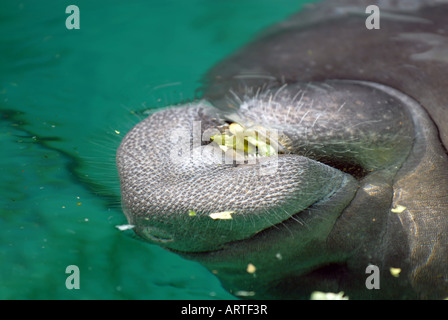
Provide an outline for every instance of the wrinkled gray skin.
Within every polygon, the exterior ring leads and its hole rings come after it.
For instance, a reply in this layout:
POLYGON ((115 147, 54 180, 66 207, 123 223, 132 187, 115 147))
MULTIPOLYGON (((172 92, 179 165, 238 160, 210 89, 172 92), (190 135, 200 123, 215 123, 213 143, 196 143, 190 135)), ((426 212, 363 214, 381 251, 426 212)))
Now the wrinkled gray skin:
POLYGON ((204 89, 204 100, 154 113, 129 132, 118 149, 117 162, 120 178, 123 208, 129 222, 143 238, 203 264, 219 278, 226 289, 239 297, 279 299, 309 298, 312 291, 343 292, 352 299, 440 299, 448 296, 448 157, 448 4, 431 1, 378 1, 381 11, 381 30, 366 30, 364 8, 376 1, 332 1, 308 7, 297 15, 269 30, 257 40, 222 62, 209 72, 204 89), (276 157, 261 157, 253 164, 226 164, 216 148, 211 146, 207 129, 222 125, 225 120, 249 126, 253 124, 281 131, 280 144, 284 151, 276 157), (377 265, 380 271, 380 290, 366 288, 366 266, 377 265), (232 211, 232 219, 211 219, 210 213, 232 211), (398 277, 391 276, 390 267, 402 269, 398 277), (194 133, 203 134, 201 142, 193 143, 194 133), (256 267, 255 273, 246 271, 249 263, 256 267))

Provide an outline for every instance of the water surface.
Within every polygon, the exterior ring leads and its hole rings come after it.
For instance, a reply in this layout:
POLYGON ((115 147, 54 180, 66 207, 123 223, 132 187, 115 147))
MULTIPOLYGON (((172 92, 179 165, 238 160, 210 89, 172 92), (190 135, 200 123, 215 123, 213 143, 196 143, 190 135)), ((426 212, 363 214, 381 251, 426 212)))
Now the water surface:
POLYGON ((144 110, 159 108, 195 97, 203 74, 215 63, 252 39, 257 32, 297 11, 305 1, 291 0, 245 0, 75 1, 8 1, 0 2, 0 141, 2 152, 0 162, 0 299, 232 299, 215 277, 199 264, 181 258, 156 246, 142 242, 129 231, 119 231, 115 226, 127 223, 120 209, 119 187, 114 163, 115 151, 123 135, 144 116, 144 110), (67 5, 76 4, 80 10, 80 30, 68 30, 65 25, 67 5), (80 271, 80 290, 67 290, 65 283, 67 265, 77 265, 80 271))

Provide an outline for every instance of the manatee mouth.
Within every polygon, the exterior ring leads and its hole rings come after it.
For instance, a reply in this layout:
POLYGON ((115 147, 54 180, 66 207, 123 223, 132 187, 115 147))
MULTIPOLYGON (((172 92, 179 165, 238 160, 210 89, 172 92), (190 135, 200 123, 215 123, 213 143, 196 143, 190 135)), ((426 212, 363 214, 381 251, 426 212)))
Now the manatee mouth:
POLYGON ((413 139, 412 119, 402 102, 377 89, 360 84, 337 81, 321 84, 293 84, 265 91, 255 96, 245 96, 232 112, 217 109, 205 101, 200 101, 184 106, 171 108, 155 113, 135 126, 124 138, 117 152, 117 163, 120 179, 123 208, 129 222, 136 226, 135 231, 146 240, 180 252, 203 252, 219 250, 237 241, 245 240, 292 220, 296 222, 298 231, 305 228, 316 230, 314 238, 324 241, 331 231, 335 222, 361 189, 381 187, 388 184, 408 155, 413 139))

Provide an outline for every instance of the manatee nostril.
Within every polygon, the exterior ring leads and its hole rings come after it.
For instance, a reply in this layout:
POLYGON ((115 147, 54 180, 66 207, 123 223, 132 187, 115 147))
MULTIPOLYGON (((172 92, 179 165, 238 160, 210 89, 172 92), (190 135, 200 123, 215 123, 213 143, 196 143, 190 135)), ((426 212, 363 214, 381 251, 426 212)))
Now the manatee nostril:
POLYGON ((241 104, 238 111, 240 118, 281 131, 287 140, 282 143, 288 152, 321 162, 351 175, 360 180, 373 171, 394 167, 398 163, 402 163, 406 158, 413 143, 414 135, 414 127, 412 118, 405 105, 399 99, 362 84, 334 80, 326 82, 324 89, 318 85, 296 83, 264 91, 254 97, 247 98, 247 102, 241 104), (301 99, 295 98, 301 94, 301 99))
POLYGON ((354 177, 355 179, 360 180, 366 176, 374 170, 368 170, 364 168, 360 165, 354 162, 346 161, 343 160, 345 159, 333 159, 323 158, 319 158, 316 160, 341 171, 345 173, 347 173, 354 177))
POLYGON ((162 230, 156 227, 145 227, 141 229, 141 236, 142 236, 146 239, 156 242, 162 243, 166 243, 173 242, 174 240, 172 235, 164 230, 162 230))

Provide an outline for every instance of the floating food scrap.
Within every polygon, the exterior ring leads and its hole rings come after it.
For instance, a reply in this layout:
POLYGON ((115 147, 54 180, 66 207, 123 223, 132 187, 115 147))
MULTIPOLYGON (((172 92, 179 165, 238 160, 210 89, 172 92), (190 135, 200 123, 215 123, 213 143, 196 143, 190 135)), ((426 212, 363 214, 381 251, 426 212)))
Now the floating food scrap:
POLYGON ((236 296, 247 297, 255 296, 255 292, 253 291, 246 291, 243 290, 235 292, 235 294, 236 296))
POLYGON ((391 267, 390 270, 391 275, 395 277, 399 277, 400 271, 401 273, 401 268, 395 268, 391 267))
POLYGON ((189 210, 189 216, 196 216, 196 212, 192 210, 189 210))
POLYGON ((232 149, 236 152, 241 152, 247 157, 256 156, 267 157, 279 154, 278 153, 278 145, 276 132, 272 131, 268 131, 263 127, 246 128, 236 123, 231 123, 225 132, 212 136, 211 139, 225 152, 232 149))
POLYGON ((120 225, 114 226, 121 231, 132 229, 136 226, 133 225, 128 224, 124 225, 120 225))
POLYGON ((344 292, 335 293, 329 292, 324 292, 316 291, 311 294, 311 300, 349 300, 347 296, 344 296, 344 292))
POLYGON ((406 208, 406 207, 399 205, 398 204, 395 208, 391 209, 391 212, 396 213, 402 213, 406 208))
POLYGON ((222 212, 212 213, 209 215, 212 219, 221 219, 225 220, 232 219, 231 213, 232 214, 236 213, 234 212, 236 211, 226 211, 222 212))
POLYGON ((247 272, 252 274, 255 273, 256 269, 256 267, 251 263, 250 262, 247 266, 246 272, 247 270, 247 272))

